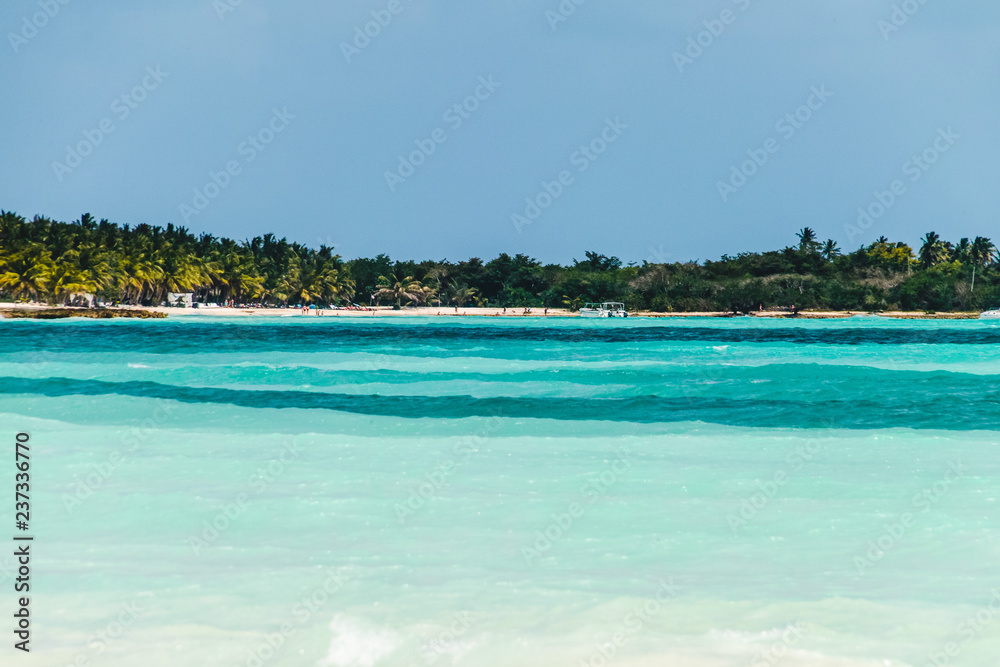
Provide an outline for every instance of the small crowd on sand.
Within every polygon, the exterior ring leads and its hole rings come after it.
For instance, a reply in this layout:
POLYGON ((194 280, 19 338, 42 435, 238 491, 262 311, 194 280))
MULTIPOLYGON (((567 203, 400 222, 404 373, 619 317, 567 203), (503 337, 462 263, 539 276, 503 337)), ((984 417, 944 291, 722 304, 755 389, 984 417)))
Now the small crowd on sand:
MULTIPOLYGON (((389 307, 361 307, 328 309, 311 305, 304 305, 298 309, 300 314, 304 316, 342 316, 366 314, 370 316, 461 316, 494 317, 547 317, 551 315, 566 316, 572 314, 563 309, 555 309, 543 308, 539 313, 532 307, 520 308, 483 308, 479 307, 469 308, 457 307, 445 309, 429 307, 403 308, 397 309, 389 307)), ((264 309, 251 309, 249 314, 267 314, 264 309)))

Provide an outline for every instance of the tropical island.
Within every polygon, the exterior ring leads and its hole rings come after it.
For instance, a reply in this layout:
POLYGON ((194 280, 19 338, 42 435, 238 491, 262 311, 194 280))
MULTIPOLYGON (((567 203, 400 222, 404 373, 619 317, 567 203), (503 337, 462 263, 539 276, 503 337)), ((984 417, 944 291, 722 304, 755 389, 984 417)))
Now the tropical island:
POLYGON ((344 259, 328 246, 314 248, 269 234, 241 241, 193 232, 178 226, 120 225, 85 214, 69 224, 36 215, 31 221, 12 212, 0 211, 0 302, 43 304, 51 308, 80 305, 164 306, 175 294, 190 294, 194 303, 241 307, 377 306, 399 309, 420 307, 455 308, 565 309, 574 312, 587 302, 621 301, 632 311, 655 313, 748 313, 828 311, 935 313, 979 312, 1000 303, 1000 269, 996 246, 985 236, 949 242, 930 231, 917 249, 884 237, 852 251, 842 251, 834 240, 821 241, 810 227, 799 230, 795 244, 778 250, 746 253, 705 262, 624 264, 620 259, 589 251, 570 266, 543 264, 523 254, 455 262, 394 260, 383 253, 373 258, 344 259))

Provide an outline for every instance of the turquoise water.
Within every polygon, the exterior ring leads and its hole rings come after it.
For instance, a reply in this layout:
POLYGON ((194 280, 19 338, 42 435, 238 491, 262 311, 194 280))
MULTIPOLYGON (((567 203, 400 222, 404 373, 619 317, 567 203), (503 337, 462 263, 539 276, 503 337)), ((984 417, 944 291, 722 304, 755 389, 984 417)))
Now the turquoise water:
MULTIPOLYGON (((822 667, 990 666, 1000 663, 1000 450, 1000 328, 977 322, 901 322, 870 318, 817 322, 733 320, 588 322, 577 320, 240 320, 195 318, 163 321, 0 321, 0 425, 8 447, 18 431, 30 432, 32 445, 33 653, 20 663, 43 665, 324 665, 339 667, 456 665, 752 667, 775 665, 822 667)), ((12 556, 0 557, 3 609, 13 611, 12 556)), ((1 525, 13 526, 13 506, 0 506, 1 525)))

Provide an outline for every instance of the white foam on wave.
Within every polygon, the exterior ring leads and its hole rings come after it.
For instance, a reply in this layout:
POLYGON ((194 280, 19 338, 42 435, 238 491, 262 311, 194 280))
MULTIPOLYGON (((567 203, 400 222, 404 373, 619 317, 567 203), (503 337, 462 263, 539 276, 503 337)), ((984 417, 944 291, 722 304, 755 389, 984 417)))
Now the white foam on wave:
POLYGON ((793 629, 798 630, 798 626, 794 625, 789 625, 764 631, 752 632, 727 629, 722 630, 714 629, 709 631, 708 636, 711 639, 717 641, 727 641, 735 644, 748 645, 760 642, 766 642, 780 639, 793 629))
POLYGON ((127 364, 129 368, 140 369, 148 369, 152 367, 150 366, 145 364, 137 363, 131 363, 131 362, 127 364))
POLYGON ((317 664, 326 667, 373 667, 378 661, 394 652, 401 644, 403 640, 402 636, 388 628, 378 628, 362 620, 338 615, 329 623, 332 636, 327 656, 317 664))

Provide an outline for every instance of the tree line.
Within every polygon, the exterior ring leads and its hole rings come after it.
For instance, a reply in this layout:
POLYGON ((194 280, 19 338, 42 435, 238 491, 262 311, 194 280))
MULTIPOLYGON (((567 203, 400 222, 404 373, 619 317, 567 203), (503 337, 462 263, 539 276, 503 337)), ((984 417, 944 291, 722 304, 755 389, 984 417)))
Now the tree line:
POLYGON ((196 301, 238 305, 347 305, 355 302, 397 306, 563 307, 577 309, 586 302, 621 301, 631 310, 667 312, 725 311, 743 313, 763 309, 897 310, 914 311, 980 310, 1000 304, 1000 277, 997 250, 988 237, 963 238, 954 244, 929 231, 915 253, 911 246, 883 238, 851 252, 842 252, 835 241, 820 241, 811 227, 799 230, 796 243, 778 250, 721 257, 718 261, 636 264, 590 251, 568 266, 544 264, 523 254, 504 254, 485 262, 477 257, 461 262, 392 260, 388 255, 346 260, 325 244, 316 249, 269 234, 241 241, 190 232, 184 226, 118 225, 86 214, 69 224, 38 216, 29 221, 15 213, 0 211, 0 299, 67 305, 85 293, 109 303, 161 305, 170 293, 194 293, 196 301))

